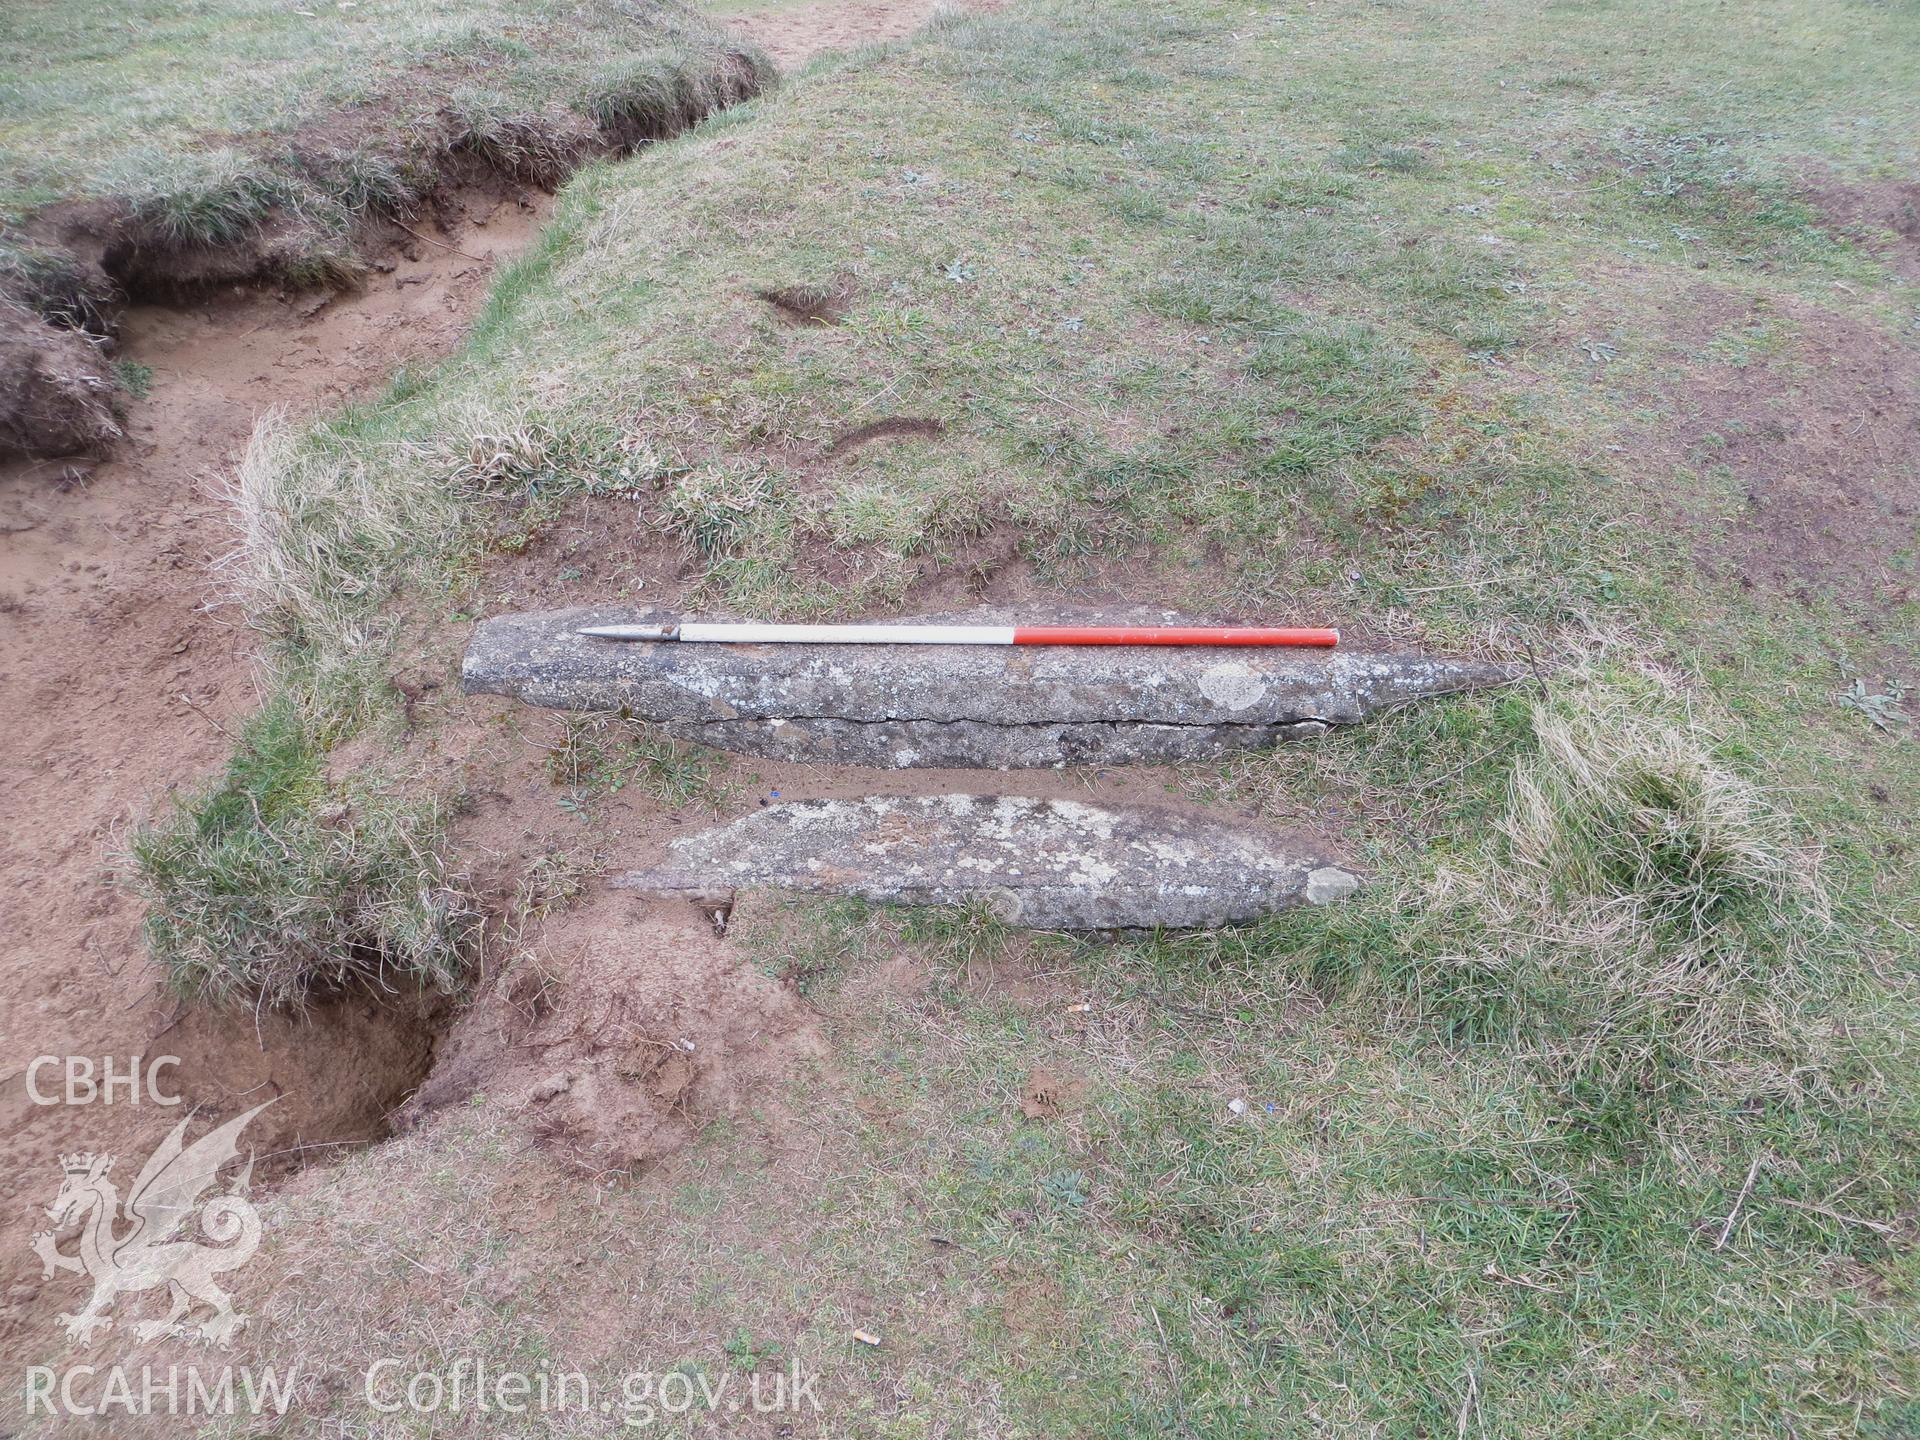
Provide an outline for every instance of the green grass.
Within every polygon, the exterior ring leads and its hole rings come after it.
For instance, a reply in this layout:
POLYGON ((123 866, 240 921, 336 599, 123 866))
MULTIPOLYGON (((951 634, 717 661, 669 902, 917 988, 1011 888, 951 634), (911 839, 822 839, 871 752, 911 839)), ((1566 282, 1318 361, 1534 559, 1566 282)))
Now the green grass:
MULTIPOLYGON (((263 431, 249 464, 253 613, 276 638, 279 684, 316 723, 350 725, 379 710, 375 690, 315 678, 376 673, 398 636, 395 597, 469 614, 523 602, 488 556, 522 554, 568 502, 603 506, 678 543, 696 605, 802 617, 904 608, 996 534, 1042 587, 1124 583, 1137 599, 1360 623, 1388 639, 1535 655, 1539 684, 1400 712, 1360 731, 1170 778, 1189 796, 1338 831, 1373 880, 1352 902, 1240 930, 1106 946, 1010 935, 984 916, 806 908, 736 932, 739 961, 806 996, 831 1055, 654 1173, 569 1211, 567 1238, 516 1239, 493 1201, 535 1171, 504 1106, 347 1167, 297 1215, 339 1237, 396 1173, 407 1182, 389 1233, 437 1224, 446 1265, 476 1273, 522 1246, 599 1258, 640 1234, 651 1285, 608 1288, 613 1337, 570 1334, 545 1261, 513 1293, 513 1324, 561 1350, 724 1367, 765 1339, 830 1371, 835 1435, 1904 1435, 1920 1424, 1913 1197, 1919 1190, 1912 796, 1920 770, 1908 728, 1862 707, 1913 679, 1912 537, 1892 537, 1888 583, 1828 575, 1778 590, 1713 561, 1742 513, 1724 478, 1637 449, 1712 365, 1817 381, 1803 329, 1844 320, 1887 367, 1910 355, 1916 291, 1817 211, 1796 177, 1814 165, 1859 183, 1914 170, 1920 34, 1912 7, 1586 3, 1076 6, 1039 1, 816 68, 786 91, 569 185, 548 235, 506 275, 464 351, 345 416, 263 431), (1021 1116, 1019 1088, 1037 1065, 1084 1081, 1079 1109, 1051 1122, 1021 1116), (945 432, 824 455, 839 435, 889 415, 943 420, 945 432), (806 290, 848 298, 837 324, 794 324, 760 296, 806 290), (1687 328, 1699 310, 1753 301, 1792 323, 1687 328)), ((496 1315, 414 1334, 373 1281, 344 1311, 421 1347, 485 1343, 496 1315)))
MULTIPOLYGON (((1599 113, 1585 134, 1557 99, 1525 127, 1473 125, 1490 63, 1478 34, 1450 37, 1445 87, 1406 123, 1423 164, 1382 161, 1408 143, 1352 128, 1382 93, 1378 77, 1337 46, 1315 64, 1303 123, 1281 131, 1216 123, 1268 93, 1257 59, 1302 43, 1334 20, 1274 19, 1218 56, 1148 12, 1120 12, 1093 28, 1063 31, 1034 20, 953 27, 914 53, 910 80, 927 109, 901 130, 891 116, 905 61, 847 65, 754 126, 752 154, 736 154, 731 115, 640 171, 600 170, 572 188, 546 242, 505 280, 473 346, 438 375, 320 437, 450 487, 463 480, 462 426, 481 425, 527 438, 510 480, 526 496, 634 484, 647 522, 683 539, 708 572, 703 599, 769 613, 826 615, 899 604, 915 577, 994 529, 1013 533, 1027 562, 1063 583, 1151 552, 1179 599, 1241 606, 1277 589, 1305 615, 1409 610, 1438 635, 1644 610, 1645 582, 1684 589, 1687 554, 1677 536, 1646 534, 1641 565, 1617 566, 1606 523, 1637 504, 1637 480, 1596 461, 1617 402, 1591 392, 1579 352, 1528 348, 1556 310, 1582 303, 1595 257, 1708 269, 1717 284, 1750 284, 1751 236, 1705 232, 1672 250, 1634 248, 1647 206, 1684 202, 1714 176, 1709 209, 1759 224, 1800 239, 1765 258, 1777 286, 1833 296, 1884 275, 1801 203, 1768 207, 1784 165, 1758 145, 1690 152, 1671 196, 1612 195, 1597 166, 1628 174, 1648 126, 1599 113), (801 475, 791 458, 883 413, 945 418, 938 442, 864 447, 824 473, 801 475), (854 285, 843 323, 794 328, 757 297, 777 289, 832 289, 843 275, 854 285), (816 201, 795 208, 786 189, 799 163, 819 170, 816 201), (954 205, 980 216, 977 233, 951 227, 954 205)), ((1738 97, 1752 126, 1776 128, 1832 92, 1840 71, 1817 67, 1793 89, 1775 76, 1738 97)), ((1660 92, 1657 115, 1684 115, 1716 82, 1710 69, 1679 71, 1660 92)), ((1424 10, 1365 16, 1380 45, 1433 40, 1424 10)), ((1846 41, 1889 105, 1904 49, 1846 41)), ((1675 49, 1699 39, 1705 20, 1687 6, 1664 19, 1675 49)), ((1631 64, 1607 81, 1617 91, 1650 82, 1631 64)))
POLYGON ((113 366, 116 379, 128 396, 136 400, 145 399, 150 392, 153 375, 152 367, 142 362, 128 359, 116 360, 113 366))
POLYGON ((437 797, 410 798, 392 784, 364 774, 348 782, 328 778, 324 746, 289 703, 272 704, 249 724, 223 778, 134 832, 127 857, 130 884, 148 905, 146 941, 172 987, 187 997, 293 1007, 353 989, 386 994, 458 989, 478 956, 481 919, 476 903, 445 852, 445 805, 437 797))

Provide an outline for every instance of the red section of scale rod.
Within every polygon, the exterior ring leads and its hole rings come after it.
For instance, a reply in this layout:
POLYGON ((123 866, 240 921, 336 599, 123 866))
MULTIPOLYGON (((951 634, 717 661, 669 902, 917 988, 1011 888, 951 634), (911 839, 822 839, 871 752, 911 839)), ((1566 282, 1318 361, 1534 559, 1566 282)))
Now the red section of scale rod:
POLYGON ((1339 632, 1331 628, 1291 627, 1140 627, 1103 626, 1019 626, 1013 630, 1014 645, 1131 645, 1332 647, 1338 644, 1339 632))

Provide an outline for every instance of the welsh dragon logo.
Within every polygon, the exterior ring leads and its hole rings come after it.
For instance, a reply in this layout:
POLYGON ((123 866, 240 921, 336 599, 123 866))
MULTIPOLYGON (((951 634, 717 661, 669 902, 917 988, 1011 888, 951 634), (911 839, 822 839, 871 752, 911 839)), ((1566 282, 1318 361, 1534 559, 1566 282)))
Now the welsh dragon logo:
POLYGON ((123 1211, 117 1186, 108 1178, 116 1157, 84 1153, 62 1156, 63 1181, 48 1211, 54 1227, 32 1237, 47 1279, 62 1271, 80 1272, 92 1278, 94 1290, 84 1309, 59 1317, 71 1339, 83 1343, 113 1322, 106 1313, 117 1297, 166 1285, 172 1297, 167 1316, 134 1327, 142 1341, 186 1331, 183 1319, 199 1305, 212 1308, 197 1330, 205 1338, 225 1345, 245 1322, 214 1277, 244 1265, 256 1250, 261 1231, 258 1213, 246 1197, 253 1158, 222 1192, 200 1199, 216 1182, 220 1169, 238 1157, 237 1141, 246 1124, 272 1101, 267 1101, 183 1147, 188 1120, 183 1119, 151 1155, 133 1183, 123 1211), (79 1225, 79 1246, 74 1254, 60 1252, 56 1235, 73 1223, 79 1225), (173 1237, 194 1213, 209 1244, 173 1237), (115 1233, 123 1218, 131 1228, 115 1233))

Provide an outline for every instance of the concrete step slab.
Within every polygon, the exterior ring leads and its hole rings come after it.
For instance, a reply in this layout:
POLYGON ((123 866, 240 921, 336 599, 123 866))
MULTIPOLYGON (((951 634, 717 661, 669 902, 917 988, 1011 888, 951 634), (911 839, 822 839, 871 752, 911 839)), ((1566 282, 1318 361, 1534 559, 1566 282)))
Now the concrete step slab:
POLYGON ((784 802, 722 826, 673 842, 660 865, 621 876, 612 883, 650 898, 684 897, 710 905, 728 904, 736 890, 762 887, 856 896, 880 902, 937 905, 985 904, 1006 923, 1052 931, 1211 927, 1249 921, 1300 904, 1322 904, 1343 898, 1357 887, 1360 878, 1323 844, 1242 824, 1148 807, 1108 807, 1067 800, 957 794, 784 802))
MULTIPOLYGON (((540 706, 583 711, 621 711, 661 725, 680 738, 767 758, 890 767, 1026 768, 1203 760, 1312 735, 1410 701, 1514 681, 1520 667, 1494 662, 1355 650, 1214 649, 1153 647, 957 647, 782 645, 747 646, 606 641, 574 633, 589 624, 662 622, 673 617, 622 606, 501 615, 477 626, 465 656, 462 679, 467 692, 507 695, 540 706)), ((1081 612, 1055 617, 1067 623, 1182 623, 1175 616, 1081 612)), ((979 613, 930 619, 1004 624, 1006 616, 979 613)))

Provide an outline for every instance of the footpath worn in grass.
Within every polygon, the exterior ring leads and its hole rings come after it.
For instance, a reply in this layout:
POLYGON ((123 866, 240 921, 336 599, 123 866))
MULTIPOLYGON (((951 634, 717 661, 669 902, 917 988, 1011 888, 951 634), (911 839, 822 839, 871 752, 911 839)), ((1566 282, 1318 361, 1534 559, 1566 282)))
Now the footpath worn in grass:
POLYGON ((1920 1427, 1914 951, 1914 538, 1894 467, 1915 410, 1816 348, 1839 334, 1875 376, 1911 374, 1920 309, 1898 233, 1831 201, 1914 173, 1920 20, 1910 7, 1825 4, 1054 5, 1041 1, 818 68, 784 93, 569 186, 549 235, 504 279, 466 350, 374 403, 307 429, 265 428, 239 481, 254 607, 290 704, 343 728, 380 716, 394 595, 453 617, 512 602, 494 562, 578 501, 675 538, 697 571, 691 602, 780 615, 852 614, 907 604, 946 569, 1017 562, 1035 587, 1117 576, 1158 598, 1538 656, 1538 685, 1409 712, 1324 742, 1176 777, 1188 793, 1339 829, 1376 879, 1350 903, 1243 931, 1109 946, 1013 938, 980 918, 813 907, 733 942, 820 1007, 832 1066, 764 1103, 806 1161, 769 1165, 759 1125, 715 1122, 694 1149, 528 1236, 502 1210, 558 1179, 491 1108, 347 1165, 286 1212, 304 1247, 351 1246, 367 1262, 325 1297, 283 1289, 271 1344, 351 1367, 371 1334, 428 1362, 478 1351, 724 1371, 779 1347, 827 1375, 827 1433, 865 1435, 1904 1435, 1920 1427), (1804 566, 1850 509, 1788 533, 1793 472, 1768 491, 1739 466, 1856 406, 1868 419, 1842 468, 1880 524, 1844 539, 1844 565, 1804 566), (432 1227, 437 1269, 470 1277, 491 1298, 414 1333, 392 1299, 413 1281, 398 1236, 432 1227), (945 430, 834 452, 834 439, 889 416, 940 420, 945 430), (590 1337, 558 1313, 583 1284, 601 1305, 590 1337))

